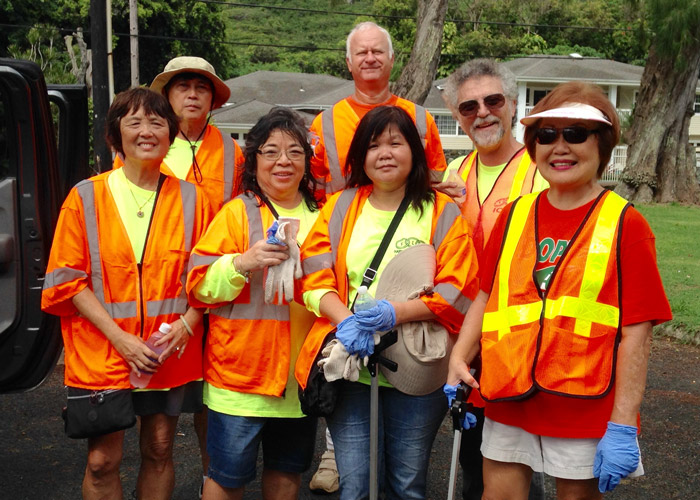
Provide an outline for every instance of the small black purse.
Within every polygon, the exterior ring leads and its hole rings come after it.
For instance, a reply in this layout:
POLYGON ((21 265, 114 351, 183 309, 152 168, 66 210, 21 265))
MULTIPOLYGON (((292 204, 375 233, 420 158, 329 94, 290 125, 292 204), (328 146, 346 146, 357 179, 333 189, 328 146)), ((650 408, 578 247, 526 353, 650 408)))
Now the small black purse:
POLYGON ((330 415, 334 410, 338 395, 338 385, 342 380, 330 382, 326 380, 324 372, 318 367, 318 361, 323 357, 322 352, 327 343, 335 338, 335 329, 325 337, 325 338, 313 364, 308 376, 306 388, 302 390, 301 385, 299 388, 299 399, 302 412, 306 415, 316 417, 325 417, 330 415))
POLYGON ((95 390, 68 387, 67 406, 63 408, 62 415, 65 422, 65 433, 69 438, 80 439, 99 436, 107 434, 132 427, 136 422, 131 389, 112 389, 95 391, 95 390))

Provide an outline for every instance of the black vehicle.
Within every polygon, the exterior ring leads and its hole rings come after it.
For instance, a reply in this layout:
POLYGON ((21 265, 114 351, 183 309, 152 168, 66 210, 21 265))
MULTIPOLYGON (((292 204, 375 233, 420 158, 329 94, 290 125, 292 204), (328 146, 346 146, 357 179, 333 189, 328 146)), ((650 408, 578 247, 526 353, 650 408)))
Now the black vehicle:
POLYGON ((60 355, 62 347, 59 319, 40 312, 41 292, 54 230, 61 204, 69 189, 76 183, 89 175, 88 158, 88 124, 87 91, 84 85, 46 86, 40 67, 29 61, 0 58, 0 393, 19 392, 34 389, 50 374, 60 355))

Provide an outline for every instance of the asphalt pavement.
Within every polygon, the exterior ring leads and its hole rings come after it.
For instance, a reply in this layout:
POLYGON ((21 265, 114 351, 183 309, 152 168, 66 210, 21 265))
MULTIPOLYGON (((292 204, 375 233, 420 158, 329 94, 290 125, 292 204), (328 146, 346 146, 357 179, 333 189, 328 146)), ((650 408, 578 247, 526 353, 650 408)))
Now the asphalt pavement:
MULTIPOLYGON (((700 348, 679 345, 665 339, 654 339, 647 391, 642 410, 642 433, 640 441, 647 476, 627 481, 605 498, 616 500, 700 499, 700 361, 700 348)), ((23 394, 0 395, 0 499, 25 500, 75 500, 81 498, 80 489, 85 464, 86 442, 65 437, 60 412, 66 398, 63 384, 63 365, 59 364, 49 378, 36 390, 23 394)), ((191 416, 185 415, 180 419, 175 445, 176 485, 173 500, 196 500, 201 478, 201 467, 191 416)), ((450 455, 453 439, 450 420, 446 417, 433 446, 428 482, 428 500, 447 499, 450 455)), ((127 500, 135 486, 138 469, 138 438, 135 428, 126 432, 124 457, 120 471, 127 500)), ((303 476, 301 499, 337 499, 338 495, 317 496, 309 491, 307 485, 323 450, 323 427, 319 426, 315 459, 312 469, 303 476)), ((245 499, 260 499, 261 495, 259 478, 262 466, 258 464, 258 479, 247 488, 245 499)), ((547 479, 547 500, 555 498, 553 483, 547 479)))

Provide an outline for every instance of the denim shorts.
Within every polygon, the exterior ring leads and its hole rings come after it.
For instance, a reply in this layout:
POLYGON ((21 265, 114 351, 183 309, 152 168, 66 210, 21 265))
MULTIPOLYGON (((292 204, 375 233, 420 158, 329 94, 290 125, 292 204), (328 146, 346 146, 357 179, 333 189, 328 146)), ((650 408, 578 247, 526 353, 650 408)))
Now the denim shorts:
MULTIPOLYGON (((518 463, 526 465, 536 472, 543 472, 553 477, 565 479, 580 480, 592 479, 594 459, 599 438, 562 438, 534 435, 518 427, 503 424, 486 418, 483 430, 483 440, 481 450, 484 457, 495 461, 511 463, 518 463)), ((640 457, 639 467, 627 477, 637 477, 645 474, 640 457)))
POLYGON ((224 488, 240 488, 255 479, 258 448, 262 442, 264 468, 287 473, 300 474, 309 469, 313 458, 317 419, 313 417, 293 418, 245 417, 225 414, 208 409, 207 450, 210 459, 208 475, 224 488))

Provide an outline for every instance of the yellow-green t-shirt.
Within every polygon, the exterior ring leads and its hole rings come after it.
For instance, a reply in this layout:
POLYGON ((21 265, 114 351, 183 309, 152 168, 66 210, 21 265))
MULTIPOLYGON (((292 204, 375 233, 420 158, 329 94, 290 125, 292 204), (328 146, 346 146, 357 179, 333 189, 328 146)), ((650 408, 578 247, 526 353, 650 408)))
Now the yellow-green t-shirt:
MULTIPOLYGON (((284 397, 279 397, 239 392, 218 388, 208 383, 204 383, 204 401, 207 406, 217 412, 238 416, 296 418, 305 416, 301 410, 298 398, 298 385, 294 376, 294 367, 303 343, 315 316, 298 303, 290 303, 290 366, 284 397)), ((239 295, 245 284, 245 278, 235 271, 232 263, 234 257, 240 254, 222 256, 210 267, 196 292, 198 296, 216 297, 215 302, 232 301, 239 295)), ((304 241, 319 212, 311 212, 304 201, 293 209, 286 209, 272 203, 280 217, 295 217, 300 219, 300 227, 297 238, 300 243, 304 241)))
POLYGON ((193 162, 193 155, 190 143, 195 145, 195 156, 203 142, 201 140, 191 143, 183 139, 176 137, 169 149, 164 161, 176 177, 180 179, 185 180, 189 172, 193 162))
POLYGON ((108 178, 108 185, 116 204, 120 217, 132 247, 136 261, 140 264, 143 252, 155 199, 156 192, 141 188, 127 179, 123 167, 112 171, 108 178), (141 213, 141 218, 137 215, 141 213))

